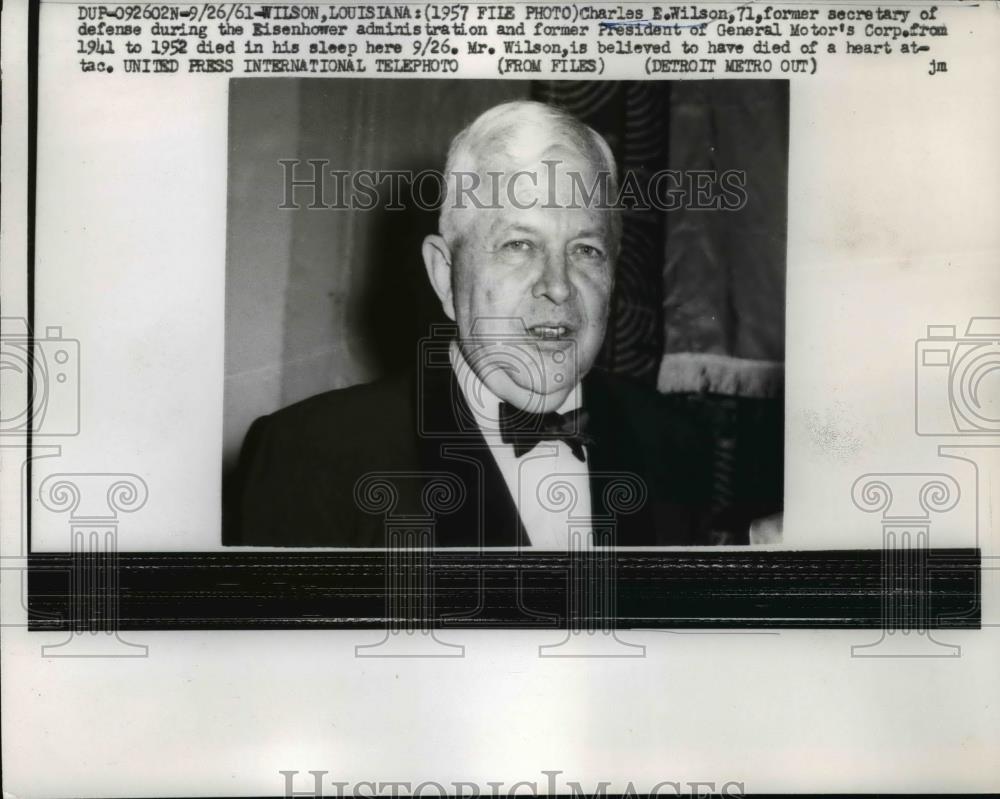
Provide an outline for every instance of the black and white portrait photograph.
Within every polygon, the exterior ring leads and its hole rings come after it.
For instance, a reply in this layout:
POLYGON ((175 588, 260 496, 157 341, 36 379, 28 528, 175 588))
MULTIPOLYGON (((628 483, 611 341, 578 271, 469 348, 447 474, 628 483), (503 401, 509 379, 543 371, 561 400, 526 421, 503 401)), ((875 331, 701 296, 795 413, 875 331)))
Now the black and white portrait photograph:
POLYGON ((376 484, 393 493, 396 512, 433 512, 435 547, 697 546, 781 541, 788 126, 788 82, 783 80, 670 82, 480 81, 241 78, 230 82, 224 446, 225 544, 251 546, 386 547, 384 522, 365 497, 376 484))

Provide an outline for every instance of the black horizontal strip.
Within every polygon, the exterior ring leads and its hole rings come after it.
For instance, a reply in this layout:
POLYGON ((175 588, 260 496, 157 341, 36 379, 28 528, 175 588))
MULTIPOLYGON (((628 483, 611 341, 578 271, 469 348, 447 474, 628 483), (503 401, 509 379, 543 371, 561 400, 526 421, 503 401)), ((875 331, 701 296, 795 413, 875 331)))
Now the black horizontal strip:
POLYGON ((29 630, 279 629, 420 627, 453 628, 821 628, 978 629, 981 623, 980 552, 976 549, 935 549, 886 552, 879 550, 819 551, 618 552, 608 557, 589 554, 436 551, 388 560, 385 552, 233 552, 41 554, 29 556, 29 630))

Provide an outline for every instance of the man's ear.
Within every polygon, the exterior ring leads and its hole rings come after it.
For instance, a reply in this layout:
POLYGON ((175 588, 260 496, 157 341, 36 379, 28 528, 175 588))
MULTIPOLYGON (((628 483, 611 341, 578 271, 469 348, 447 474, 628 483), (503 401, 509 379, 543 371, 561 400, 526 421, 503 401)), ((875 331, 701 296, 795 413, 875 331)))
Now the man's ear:
POLYGON ((432 234, 425 237, 422 247, 422 255, 430 282, 442 305, 444 312, 453 322, 456 318, 453 299, 452 282, 452 255, 450 249, 441 235, 432 234))

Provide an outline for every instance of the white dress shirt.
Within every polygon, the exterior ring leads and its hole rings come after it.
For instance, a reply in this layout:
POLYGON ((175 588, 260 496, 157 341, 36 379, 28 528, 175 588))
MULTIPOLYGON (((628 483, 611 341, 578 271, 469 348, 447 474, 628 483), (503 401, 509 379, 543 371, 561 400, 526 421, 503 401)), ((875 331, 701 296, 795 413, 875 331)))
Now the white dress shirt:
MULTIPOLYGON (((591 502, 588 464, 577 459, 568 444, 562 440, 539 441, 532 450, 519 457, 515 456, 513 445, 502 442, 499 426, 499 407, 501 400, 492 393, 474 372, 462 354, 457 342, 452 342, 450 353, 451 362, 462 391, 511 494, 532 547, 567 551, 574 537, 577 542, 574 548, 588 548, 592 546, 591 502)), ((566 413, 582 406, 582 389, 578 383, 557 412, 566 413)))

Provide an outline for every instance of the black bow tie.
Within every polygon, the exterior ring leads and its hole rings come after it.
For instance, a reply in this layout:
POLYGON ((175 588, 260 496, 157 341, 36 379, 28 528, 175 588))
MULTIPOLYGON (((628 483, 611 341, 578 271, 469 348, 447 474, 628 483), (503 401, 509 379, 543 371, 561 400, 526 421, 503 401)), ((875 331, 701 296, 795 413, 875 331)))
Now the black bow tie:
POLYGON ((583 447, 594 442, 587 434, 588 414, 584 409, 577 409, 564 414, 553 412, 542 414, 536 414, 523 411, 508 403, 500 402, 500 428, 501 440, 505 443, 513 445, 515 457, 520 457, 531 450, 538 442, 549 440, 561 440, 567 443, 576 458, 582 462, 587 462, 583 447))

